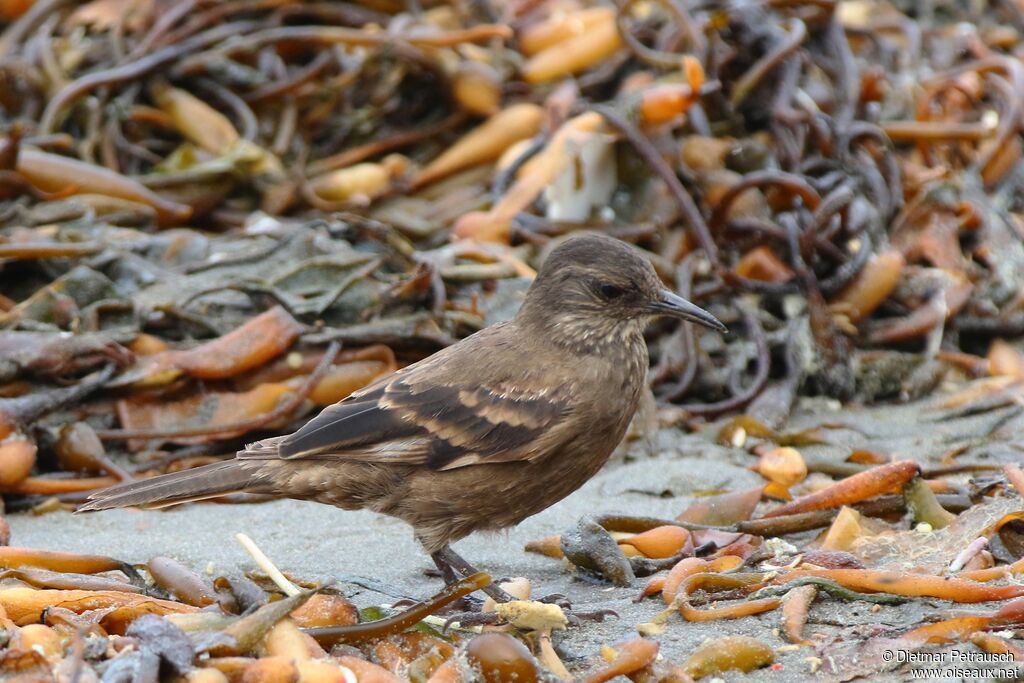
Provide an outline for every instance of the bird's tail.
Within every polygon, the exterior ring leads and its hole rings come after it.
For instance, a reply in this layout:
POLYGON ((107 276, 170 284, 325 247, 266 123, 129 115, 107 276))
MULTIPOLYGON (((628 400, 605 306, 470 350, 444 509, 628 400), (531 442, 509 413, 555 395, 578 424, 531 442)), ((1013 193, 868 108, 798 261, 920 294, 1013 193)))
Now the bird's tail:
POLYGON ((118 485, 99 491, 91 495, 86 503, 78 508, 77 512, 95 511, 132 506, 156 508, 205 499, 246 491, 261 481, 259 474, 263 463, 240 460, 228 460, 191 469, 118 485))

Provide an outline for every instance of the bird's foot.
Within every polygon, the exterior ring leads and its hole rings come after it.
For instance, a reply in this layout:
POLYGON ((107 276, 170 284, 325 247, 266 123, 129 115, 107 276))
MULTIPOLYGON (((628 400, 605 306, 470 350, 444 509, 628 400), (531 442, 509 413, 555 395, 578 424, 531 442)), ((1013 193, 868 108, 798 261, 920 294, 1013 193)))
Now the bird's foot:
POLYGON ((449 607, 450 611, 456 613, 481 613, 485 600, 473 594, 468 594, 452 603, 449 607))
POLYGON ((539 598, 539 602, 557 605, 561 608, 569 621, 570 625, 579 625, 584 621, 590 621, 601 622, 607 617, 612 616, 618 618, 618 613, 610 609, 587 611, 581 611, 573 609, 572 605, 568 598, 563 594, 555 593, 539 598))
POLYGON ((538 599, 539 602, 550 604, 554 604, 566 610, 571 610, 571 603, 564 594, 554 593, 545 596, 538 599))
MULTIPOLYGON (((456 623, 460 628, 467 627, 489 625, 496 625, 503 622, 503 617, 496 612, 482 612, 478 610, 460 612, 449 614, 443 627, 445 632, 456 623)), ((616 611, 606 609, 589 611, 579 611, 563 608, 563 612, 567 620, 567 626, 580 626, 585 622, 603 622, 606 617, 619 617, 616 611)))
POLYGON ((618 618, 618 613, 613 610, 607 609, 603 609, 588 611, 579 611, 563 608, 563 611, 567 618, 570 625, 577 626, 582 625, 583 621, 598 622, 602 622, 608 617, 613 617, 618 618))
POLYGON ((474 611, 459 612, 448 615, 443 627, 442 632, 446 632, 453 626, 460 628, 487 625, 495 625, 501 623, 502 619, 496 612, 482 612, 478 610, 474 611))
MULTIPOLYGON (((553 604, 559 607, 567 618, 568 626, 578 626, 585 622, 601 622, 608 617, 618 618, 617 612, 609 609, 593 610, 587 611, 574 609, 570 601, 564 594, 556 593, 541 597, 535 601, 547 604, 553 604)), ((472 608, 466 609, 460 606, 461 611, 449 615, 446 626, 457 622, 462 626, 493 625, 501 622, 501 617, 494 611, 486 612, 482 611, 483 601, 476 599, 472 608)), ((493 591, 488 595, 498 603, 505 603, 520 600, 504 591, 499 587, 491 584, 493 591)))
MULTIPOLYGON (((483 602, 478 598, 472 599, 468 596, 455 603, 457 612, 449 615, 448 624, 458 622, 463 625, 478 625, 499 623, 501 618, 494 612, 482 612, 483 602)), ((468 576, 477 570, 457 554, 448 545, 430 554, 441 575, 449 585, 458 580, 460 574, 468 576)), ((569 625, 578 625, 585 621, 602 621, 609 616, 619 616, 613 610, 579 611, 574 610, 566 595, 555 593, 540 598, 539 602, 554 604, 561 608, 567 617, 569 625)), ((506 603, 519 600, 514 596, 500 587, 500 581, 495 581, 480 589, 490 598, 498 603, 506 603)))

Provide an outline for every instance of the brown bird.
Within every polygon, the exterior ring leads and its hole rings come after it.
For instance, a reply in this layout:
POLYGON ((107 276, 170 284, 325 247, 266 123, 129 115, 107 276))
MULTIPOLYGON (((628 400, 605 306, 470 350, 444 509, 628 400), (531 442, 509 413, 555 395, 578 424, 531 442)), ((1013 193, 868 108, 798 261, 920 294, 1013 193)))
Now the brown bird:
MULTIPOLYGON (((549 254, 514 319, 484 329, 439 352, 378 381, 325 409, 295 433, 251 443, 232 460, 116 486, 94 494, 80 512, 130 506, 159 507, 242 492, 318 501, 346 509, 368 509, 406 521, 449 583, 476 571, 449 546, 477 530, 507 529, 569 495, 599 471, 622 438, 638 405, 648 368, 648 355, 642 330, 655 316, 673 316, 725 332, 725 328, 714 316, 664 288, 649 262, 637 250, 612 238, 590 234, 569 239, 549 254)), ((493 584, 486 591, 498 600, 508 598, 493 584)))

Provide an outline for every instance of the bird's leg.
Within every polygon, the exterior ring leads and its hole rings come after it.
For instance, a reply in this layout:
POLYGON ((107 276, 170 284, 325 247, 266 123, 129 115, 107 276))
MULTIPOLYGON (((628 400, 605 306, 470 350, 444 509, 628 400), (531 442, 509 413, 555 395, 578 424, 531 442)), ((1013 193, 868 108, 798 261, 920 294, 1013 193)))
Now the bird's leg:
MULTIPOLYGON (((451 583, 458 580, 458 576, 467 577, 479 571, 455 552, 449 545, 445 545, 441 550, 431 553, 431 557, 447 583, 451 583)), ((491 583, 480 590, 497 602, 508 602, 516 599, 515 598, 495 584, 491 583)))
MULTIPOLYGON (((447 587, 452 586, 460 580, 460 576, 453 566, 447 561, 441 552, 432 552, 430 556, 440 573, 447 587)), ((482 606, 482 601, 478 598, 472 595, 466 595, 454 603, 455 610, 463 611, 478 612, 482 606)))
POLYGON ((446 585, 449 586, 459 581, 459 577, 452 565, 446 562, 440 552, 436 552, 429 554, 432 560, 439 571, 446 585))

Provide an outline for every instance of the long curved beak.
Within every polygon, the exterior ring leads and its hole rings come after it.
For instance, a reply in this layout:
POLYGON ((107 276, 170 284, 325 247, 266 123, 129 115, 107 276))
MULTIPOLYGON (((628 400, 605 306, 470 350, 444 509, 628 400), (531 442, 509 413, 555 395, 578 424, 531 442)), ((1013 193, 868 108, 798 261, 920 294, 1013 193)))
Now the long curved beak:
POLYGON ((653 314, 674 317, 690 321, 723 333, 727 332, 726 326, 708 312, 669 290, 665 289, 660 292, 660 299, 650 304, 647 309, 653 314))

